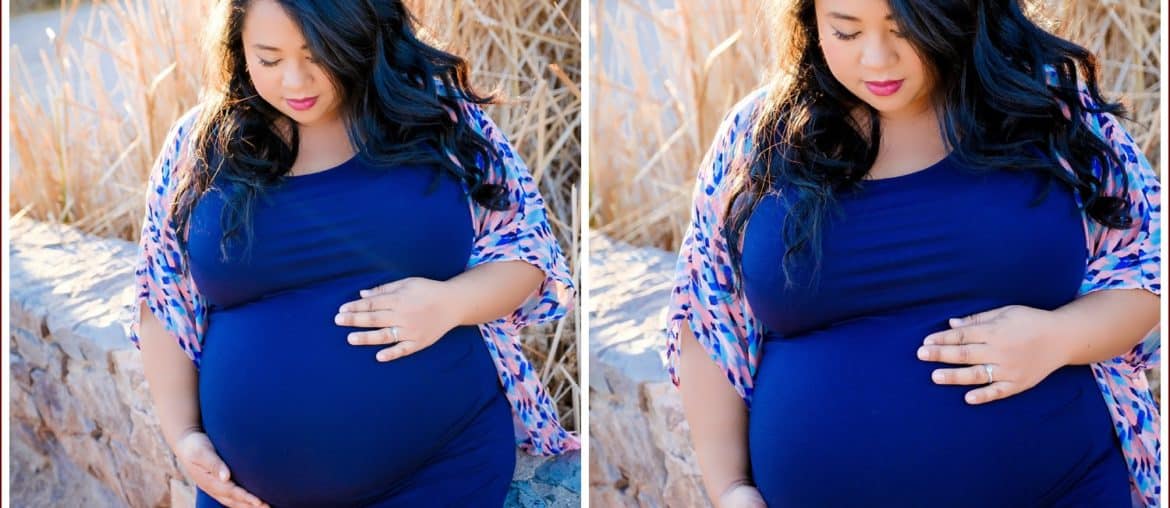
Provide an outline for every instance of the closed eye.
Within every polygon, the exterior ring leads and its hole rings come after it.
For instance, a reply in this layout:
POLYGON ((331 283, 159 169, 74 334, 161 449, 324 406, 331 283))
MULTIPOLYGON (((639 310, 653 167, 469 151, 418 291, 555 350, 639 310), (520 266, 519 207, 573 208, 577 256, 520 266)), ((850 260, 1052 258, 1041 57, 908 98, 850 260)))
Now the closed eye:
POLYGON ((847 41, 856 39, 860 35, 860 31, 848 34, 847 34, 833 28, 833 35, 837 38, 841 40, 847 41))
POLYGON ((262 66, 267 67, 272 67, 276 65, 281 61, 279 60, 271 61, 267 61, 263 59, 258 59, 259 62, 262 66))

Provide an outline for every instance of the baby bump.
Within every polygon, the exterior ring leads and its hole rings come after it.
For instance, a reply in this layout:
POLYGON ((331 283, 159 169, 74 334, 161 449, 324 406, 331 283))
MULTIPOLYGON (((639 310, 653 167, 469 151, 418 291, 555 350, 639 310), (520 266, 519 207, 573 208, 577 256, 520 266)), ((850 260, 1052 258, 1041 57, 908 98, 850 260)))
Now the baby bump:
POLYGON ((796 338, 769 340, 765 345, 750 416, 750 451, 754 477, 769 501, 795 506, 848 505, 863 500, 881 505, 930 506, 932 499, 947 506, 1032 506, 1055 491, 1072 487, 1102 454, 1117 450, 1107 410, 1088 366, 1061 368, 1033 388, 1009 398, 976 407, 965 403, 962 395, 978 386, 939 386, 930 381, 931 370, 949 365, 917 361, 916 350, 924 336, 938 329, 934 319, 908 315, 862 319, 796 338))
POLYGON ((241 486, 275 505, 287 500, 334 502, 367 499, 389 489, 422 465, 444 444, 465 430, 478 414, 503 395, 489 354, 477 327, 457 327, 428 348, 392 362, 378 362, 373 357, 383 346, 349 346, 345 335, 356 329, 334 325, 333 317, 340 304, 352 299, 359 288, 373 285, 348 281, 325 287, 286 292, 236 308, 213 312, 205 339, 200 378, 200 401, 204 428, 241 486))

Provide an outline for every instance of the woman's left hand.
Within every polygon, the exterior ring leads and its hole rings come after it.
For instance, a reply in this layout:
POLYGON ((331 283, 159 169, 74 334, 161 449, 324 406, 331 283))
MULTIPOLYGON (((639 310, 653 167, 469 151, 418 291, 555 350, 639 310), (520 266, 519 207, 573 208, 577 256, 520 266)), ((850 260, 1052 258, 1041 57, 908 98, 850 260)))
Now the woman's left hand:
POLYGON ((919 360, 965 365, 970 367, 938 369, 932 373, 932 380, 939 385, 987 385, 965 393, 965 401, 970 404, 981 404, 1009 397, 1029 389, 1066 364, 1065 352, 1058 342, 1061 336, 1059 318, 1054 312, 1016 305, 1011 305, 961 318, 950 320, 951 329, 928 335, 918 353, 919 360))
POLYGON ((344 303, 335 317, 335 323, 344 326, 377 329, 370 331, 354 331, 347 336, 350 345, 391 345, 378 351, 376 359, 383 362, 397 359, 417 352, 431 345, 453 328, 460 324, 454 297, 449 294, 450 288, 446 282, 414 277, 400 280, 370 289, 361 291, 361 299, 344 303))

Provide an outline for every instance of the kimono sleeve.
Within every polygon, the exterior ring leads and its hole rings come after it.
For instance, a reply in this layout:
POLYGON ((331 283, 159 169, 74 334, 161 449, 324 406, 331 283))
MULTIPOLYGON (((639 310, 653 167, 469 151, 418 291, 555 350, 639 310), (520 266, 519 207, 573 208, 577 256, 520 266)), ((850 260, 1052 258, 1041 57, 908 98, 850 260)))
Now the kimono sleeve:
POLYGON ((562 250, 550 226, 544 201, 531 174, 512 146, 491 119, 475 104, 461 100, 463 112, 473 128, 488 141, 494 154, 491 161, 487 161, 489 181, 505 186, 510 205, 507 210, 497 211, 477 207, 477 233, 468 268, 485 263, 503 261, 525 261, 540 269, 545 276, 538 289, 499 323, 504 330, 513 333, 526 326, 559 320, 566 315, 575 298, 575 287, 562 250))
MULTIPOLYGON (((1142 151, 1114 116, 1106 113, 1085 113, 1085 120, 1088 126, 1114 150, 1120 163, 1109 163, 1099 171, 1108 173, 1105 178, 1107 195, 1126 196, 1131 206, 1132 227, 1126 229, 1108 228, 1094 221, 1088 221, 1087 233, 1090 239, 1089 260, 1080 293, 1085 294, 1106 289, 1139 289, 1161 295, 1160 271, 1161 251, 1160 182, 1142 151)), ((1135 371, 1144 371, 1156 363, 1160 354, 1159 334, 1156 328, 1140 343, 1119 359, 1135 371)))
POLYGON ((186 276, 183 261, 169 212, 172 192, 176 183, 176 167, 180 161, 189 132, 195 122, 197 110, 190 110, 168 132, 161 152, 152 165, 146 196, 146 204, 135 265, 135 283, 136 297, 128 321, 129 339, 140 349, 140 307, 143 302, 178 342, 183 351, 198 365, 199 355, 199 303, 190 278, 186 276))
POLYGON ((698 342, 726 374, 728 380, 745 401, 750 402, 759 343, 755 325, 745 301, 737 290, 723 228, 723 218, 726 206, 732 167, 743 162, 750 150, 751 115, 762 94, 757 92, 740 103, 725 119, 719 129, 714 142, 700 166, 693 192, 693 204, 690 221, 680 247, 667 316, 667 365, 672 382, 677 386, 682 386, 678 371, 682 326, 689 326, 698 342))

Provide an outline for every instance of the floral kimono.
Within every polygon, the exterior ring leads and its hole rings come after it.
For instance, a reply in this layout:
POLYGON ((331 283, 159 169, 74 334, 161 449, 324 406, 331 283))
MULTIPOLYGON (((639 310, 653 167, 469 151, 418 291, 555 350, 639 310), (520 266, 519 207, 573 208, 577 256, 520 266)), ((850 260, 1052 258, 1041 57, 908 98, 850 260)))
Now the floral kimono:
MULTIPOLYGON (((692 219, 680 249, 667 324, 667 364, 673 384, 679 385, 680 328, 688 322, 697 340, 725 372, 726 377, 750 408, 754 377, 760 359, 763 331, 742 294, 736 291, 723 230, 723 217, 735 168, 748 161, 752 151, 751 131, 756 113, 767 92, 760 89, 739 103, 724 121, 711 148, 700 167, 694 189, 692 219)), ((1122 189, 1132 203, 1133 229, 1109 229, 1082 214, 1089 255, 1079 296, 1104 289, 1137 288, 1160 294, 1160 182, 1141 151, 1113 115, 1085 112, 1086 125, 1112 148, 1122 163, 1104 168, 1094 165, 1096 175, 1109 171, 1107 194, 1117 196, 1122 189), (1128 176, 1128 189, 1119 188, 1128 176)), ((1134 506, 1158 506, 1160 449, 1158 409, 1144 372, 1157 363, 1160 353, 1159 334, 1156 329, 1126 354, 1091 367, 1111 415, 1131 476, 1134 506)), ((1088 105, 1091 97, 1082 88, 1081 100, 1088 105)), ((1085 209, 1078 193, 1078 207, 1085 209)), ((1071 172, 1067 161, 1059 161, 1071 172)))
MULTIPOLYGON (((525 358, 518 333, 524 326, 558 320, 566 315, 576 295, 563 253, 548 223, 544 202, 529 171, 499 129, 478 106, 461 101, 464 116, 490 144, 495 152, 487 180, 506 187, 511 206, 505 211, 491 211, 468 199, 476 233, 467 269, 489 262, 523 260, 540 268, 546 275, 538 290, 508 316, 479 326, 513 411, 517 445, 532 455, 554 455, 581 447, 578 438, 564 430, 558 421, 556 408, 530 362, 525 358)), ((190 133, 198 112, 194 109, 182 117, 168 134, 163 151, 152 168, 136 269, 137 298, 130 321, 130 338, 138 347, 139 305, 144 301, 198 368, 209 309, 194 283, 178 246, 169 207, 180 177, 174 171, 190 153, 190 133)))

